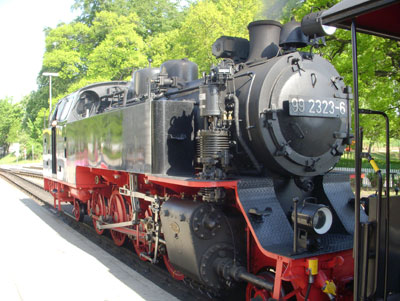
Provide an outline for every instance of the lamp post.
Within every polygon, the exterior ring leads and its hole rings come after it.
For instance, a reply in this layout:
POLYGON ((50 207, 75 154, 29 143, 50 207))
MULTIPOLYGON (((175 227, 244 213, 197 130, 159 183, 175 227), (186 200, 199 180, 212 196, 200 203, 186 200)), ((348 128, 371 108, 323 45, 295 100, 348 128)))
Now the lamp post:
POLYGON ((51 114, 52 108, 52 77, 55 76, 53 77, 58 77, 59 75, 59 73, 44 72, 42 75, 45 76, 49 76, 49 92, 50 106, 50 110, 49 114, 51 114))

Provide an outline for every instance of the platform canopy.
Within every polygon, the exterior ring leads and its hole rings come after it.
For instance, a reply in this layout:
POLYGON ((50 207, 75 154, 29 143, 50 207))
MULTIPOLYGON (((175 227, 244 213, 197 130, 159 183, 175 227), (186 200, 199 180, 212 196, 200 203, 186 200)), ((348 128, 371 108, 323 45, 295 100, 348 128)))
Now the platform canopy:
POLYGON ((322 24, 334 26, 339 28, 350 29, 352 21, 355 18, 357 31, 360 32, 374 35, 397 40, 400 40, 400 0, 344 0, 323 12, 321 16, 322 20, 322 24))

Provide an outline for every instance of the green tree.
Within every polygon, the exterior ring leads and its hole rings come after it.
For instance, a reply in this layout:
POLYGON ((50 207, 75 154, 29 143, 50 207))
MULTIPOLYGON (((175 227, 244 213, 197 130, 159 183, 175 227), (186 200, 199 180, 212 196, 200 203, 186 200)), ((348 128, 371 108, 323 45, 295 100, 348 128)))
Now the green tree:
POLYGON ((43 126, 43 118, 45 118, 44 112, 47 110, 43 108, 38 114, 34 121, 28 120, 26 135, 24 138, 23 136, 24 142, 20 141, 20 143, 24 145, 27 152, 28 157, 34 159, 33 155, 36 157, 43 152, 42 130, 43 126), (32 148, 34 153, 32 155, 32 148))
POLYGON ((21 105, 24 109, 24 113, 22 123, 23 128, 27 127, 28 120, 34 120, 37 118, 38 114, 43 108, 49 108, 48 98, 49 90, 48 86, 44 86, 39 88, 35 91, 34 91, 22 98, 21 105))
POLYGON ((6 98, 4 99, 0 99, 0 145, 7 153, 11 143, 17 140, 17 139, 21 125, 22 115, 22 110, 19 104, 13 105, 11 98, 6 98))
POLYGON ((94 23, 98 13, 105 11, 115 13, 119 16, 127 16, 134 12, 141 18, 136 22, 138 26, 137 31, 143 38, 160 33, 165 33, 178 27, 185 13, 185 3, 189 3, 192 1, 174 0, 145 0, 147 1, 139 0, 76 0, 73 8, 78 9, 82 12, 76 21, 79 21, 90 26, 94 23))
POLYGON ((94 34, 98 36, 105 37, 97 46, 88 57, 88 70, 87 74, 89 78, 101 77, 116 80, 120 80, 129 76, 132 72, 132 68, 144 67, 147 63, 146 50, 146 46, 142 38, 136 31, 138 18, 135 13, 125 16, 118 17, 116 13, 110 12, 100 12, 97 16, 91 29, 94 34), (105 27, 104 24, 112 24, 112 26, 105 27))
POLYGON ((90 30, 88 26, 82 23, 76 22, 69 24, 62 24, 54 29, 47 29, 46 40, 46 51, 43 60, 43 66, 42 70, 59 72, 60 78, 70 82, 78 80, 86 75, 87 65, 87 57, 94 47, 94 41, 90 40, 89 32, 90 30))

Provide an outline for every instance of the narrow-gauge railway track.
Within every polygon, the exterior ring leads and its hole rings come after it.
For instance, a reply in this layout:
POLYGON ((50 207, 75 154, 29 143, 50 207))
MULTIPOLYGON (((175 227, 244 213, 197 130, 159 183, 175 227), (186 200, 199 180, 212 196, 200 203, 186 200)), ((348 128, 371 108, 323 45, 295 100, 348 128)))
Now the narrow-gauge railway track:
MULTIPOLYGON (((36 171, 28 172, 30 171, 24 170, 12 170, 4 169, 0 168, 0 172, 5 173, 11 174, 22 179, 23 179, 28 182, 37 187, 38 189, 43 190, 43 175, 40 174, 36 171)), ((44 193, 51 198, 48 193, 44 193)), ((20 189, 22 189, 21 186, 20 189)))
POLYGON ((39 205, 43 206, 54 214, 58 214, 61 220, 107 252, 121 261, 175 297, 182 300, 218 300, 200 289, 198 286, 187 280, 181 281, 177 281, 171 278, 167 270, 160 265, 152 265, 145 262, 138 257, 133 251, 126 246, 120 247, 116 246, 108 235, 97 236, 90 218, 86 216, 84 222, 77 222, 72 212, 72 205, 63 205, 63 211, 56 211, 53 206, 53 198, 48 192, 44 191, 42 186, 26 178, 32 177, 40 179, 40 175, 33 173, 9 170, 0 168, 0 177, 32 197, 39 205))
POLYGON ((12 171, 12 173, 17 175, 29 177, 34 178, 43 179, 43 176, 40 174, 36 172, 31 172, 24 170, 15 170, 17 171, 12 171))

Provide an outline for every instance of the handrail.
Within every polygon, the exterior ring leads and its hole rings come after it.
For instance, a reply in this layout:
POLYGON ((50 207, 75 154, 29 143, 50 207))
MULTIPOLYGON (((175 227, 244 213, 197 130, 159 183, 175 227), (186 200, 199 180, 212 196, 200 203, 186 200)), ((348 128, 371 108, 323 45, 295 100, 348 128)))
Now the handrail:
MULTIPOLYGON (((377 111, 366 109, 359 109, 359 113, 362 114, 380 115, 385 118, 386 134, 386 191, 385 214, 385 253, 384 276, 384 301, 388 300, 387 299, 387 286, 388 270, 389 248, 389 203, 390 189, 389 185, 390 181, 390 150, 389 127, 389 120, 388 116, 385 112, 377 111)), ((382 189, 380 189, 380 195, 382 193, 382 189)), ((380 208, 378 208, 378 212, 380 212, 380 208)), ((382 198, 381 195, 378 197, 382 198)), ((379 241, 376 242, 379 244, 379 241)), ((381 206, 379 203, 379 207, 381 206)), ((376 255, 379 256, 379 254, 376 255)))

